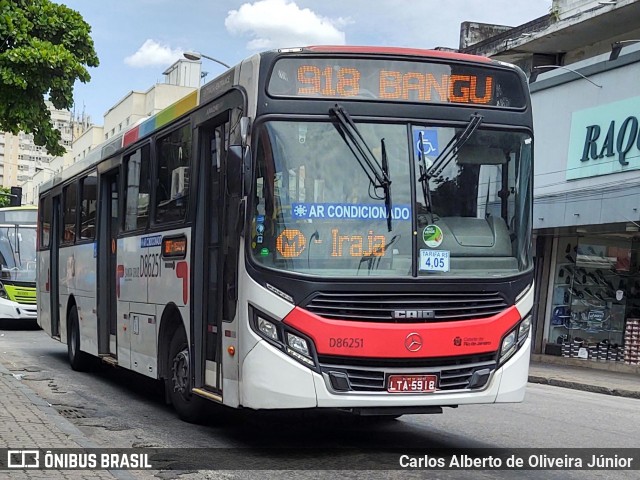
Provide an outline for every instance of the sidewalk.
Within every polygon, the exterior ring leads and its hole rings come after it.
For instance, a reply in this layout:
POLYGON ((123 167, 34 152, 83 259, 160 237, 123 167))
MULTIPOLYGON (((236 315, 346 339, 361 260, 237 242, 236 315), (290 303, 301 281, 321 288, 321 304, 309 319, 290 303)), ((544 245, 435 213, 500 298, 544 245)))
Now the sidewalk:
MULTIPOLYGON (((83 448, 97 448, 98 446, 92 442, 78 429, 46 402, 40 398, 0 363, 0 448, 22 449, 83 448)), ((37 470, 9 470, 0 473, 3 478, 20 479, 82 479, 97 480, 108 479, 133 480, 137 478, 123 470, 106 471, 102 470, 37 470)))
POLYGON ((630 373, 624 373, 574 366, 537 362, 532 361, 529 370, 529 382, 544 384, 598 393, 631 398, 640 399, 640 376, 630 373))

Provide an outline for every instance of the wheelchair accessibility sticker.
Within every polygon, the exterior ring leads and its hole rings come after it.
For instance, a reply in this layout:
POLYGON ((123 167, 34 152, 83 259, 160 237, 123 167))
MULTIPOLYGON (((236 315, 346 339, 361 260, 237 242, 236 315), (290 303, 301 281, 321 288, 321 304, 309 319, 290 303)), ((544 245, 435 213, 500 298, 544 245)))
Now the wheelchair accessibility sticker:
POLYGON ((437 130, 419 129, 413 129, 413 136, 414 154, 417 159, 420 152, 424 153, 425 157, 437 157, 439 154, 439 148, 438 143, 437 130), (421 147, 420 138, 422 135, 422 150, 421 147))

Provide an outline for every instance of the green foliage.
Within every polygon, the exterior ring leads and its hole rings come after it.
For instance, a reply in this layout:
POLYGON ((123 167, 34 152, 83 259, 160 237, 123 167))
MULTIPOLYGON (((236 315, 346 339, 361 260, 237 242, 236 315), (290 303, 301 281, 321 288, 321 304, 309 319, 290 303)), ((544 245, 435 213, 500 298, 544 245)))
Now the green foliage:
POLYGON ((10 202, 11 199, 10 194, 11 193, 10 188, 0 187, 0 208, 9 206, 10 202))
POLYGON ((549 9, 549 14, 552 21, 552 22, 556 22, 560 20, 560 9, 556 6, 551 6, 549 9))
POLYGON ((45 102, 45 95, 57 109, 71 109, 73 102, 73 87, 76 80, 86 83, 91 79, 86 67, 96 67, 99 63, 90 34, 91 29, 78 12, 48 0, 0 0, 0 130, 16 134, 21 131, 34 134, 34 143, 45 147, 51 155, 62 156, 66 150, 60 145, 61 134, 52 126, 50 113, 45 102))

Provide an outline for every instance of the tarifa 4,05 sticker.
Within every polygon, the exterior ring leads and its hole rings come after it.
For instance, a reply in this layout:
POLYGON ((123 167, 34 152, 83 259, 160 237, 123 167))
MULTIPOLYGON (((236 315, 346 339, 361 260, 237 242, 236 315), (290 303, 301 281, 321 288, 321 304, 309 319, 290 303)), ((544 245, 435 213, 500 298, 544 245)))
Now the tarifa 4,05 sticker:
POLYGON ((423 240, 427 246, 431 248, 435 248, 439 247, 442 243, 443 239, 443 233, 440 227, 436 225, 431 224, 426 226, 423 231, 423 240))

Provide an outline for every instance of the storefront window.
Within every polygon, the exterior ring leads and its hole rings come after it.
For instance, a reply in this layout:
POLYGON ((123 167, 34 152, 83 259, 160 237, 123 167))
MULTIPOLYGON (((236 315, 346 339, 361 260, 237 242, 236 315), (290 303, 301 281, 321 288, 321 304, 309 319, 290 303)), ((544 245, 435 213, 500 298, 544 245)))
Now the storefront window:
POLYGON ((625 336, 626 326, 629 320, 640 318, 640 277, 638 255, 639 242, 631 236, 621 234, 604 236, 559 237, 556 249, 556 263, 553 272, 549 327, 547 338, 547 353, 597 361, 625 361, 625 336))

